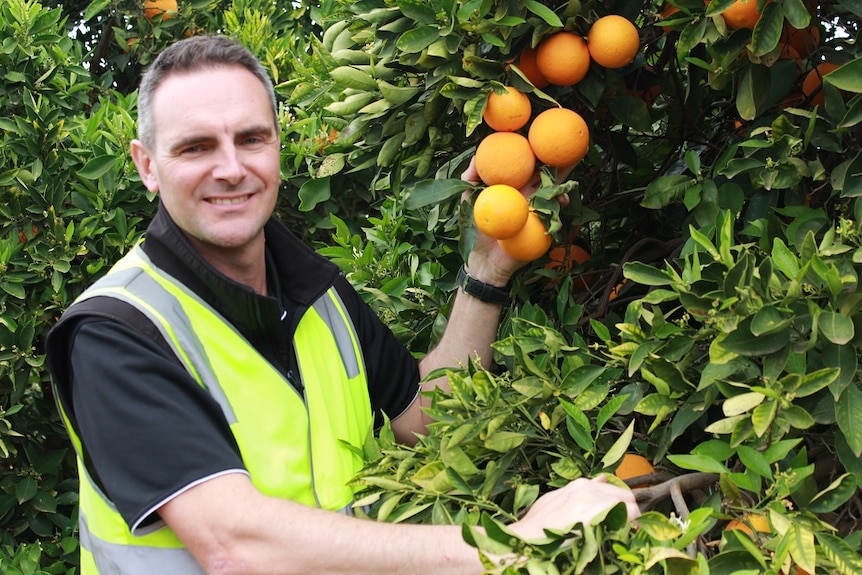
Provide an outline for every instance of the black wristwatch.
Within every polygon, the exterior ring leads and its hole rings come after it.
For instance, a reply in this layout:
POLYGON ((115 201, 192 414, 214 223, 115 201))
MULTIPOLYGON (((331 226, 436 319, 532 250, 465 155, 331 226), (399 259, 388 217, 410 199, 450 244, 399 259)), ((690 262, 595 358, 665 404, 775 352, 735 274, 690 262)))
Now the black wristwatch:
POLYGON ((464 293, 478 299, 483 302, 494 304, 505 304, 509 298, 509 292, 508 287, 499 287, 478 280, 472 277, 467 273, 466 269, 463 265, 458 272, 457 283, 464 293))

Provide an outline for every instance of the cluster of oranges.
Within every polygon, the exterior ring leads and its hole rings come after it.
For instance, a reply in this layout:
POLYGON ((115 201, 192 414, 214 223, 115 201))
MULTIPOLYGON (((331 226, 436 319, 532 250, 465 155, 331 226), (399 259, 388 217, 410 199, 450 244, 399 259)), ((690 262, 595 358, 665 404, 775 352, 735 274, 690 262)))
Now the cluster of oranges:
POLYGON ((518 62, 518 67, 524 75, 535 87, 542 89, 549 85, 566 86, 575 85, 585 77, 592 61, 605 68, 620 68, 630 63, 638 53, 640 46, 639 30, 630 20, 618 15, 609 15, 598 18, 590 27, 586 38, 572 31, 560 31, 546 37, 541 40, 535 49, 527 48, 521 52, 518 62))
MULTIPOLYGON (((552 240, 541 217, 531 209, 528 201, 519 190, 535 179, 537 164, 559 169, 569 169, 582 160, 589 149, 590 131, 583 117, 573 110, 562 107, 549 108, 534 116, 529 96, 510 85, 503 90, 490 93, 483 114, 483 119, 493 131, 480 142, 475 155, 475 167, 479 177, 486 186, 479 194, 473 208, 474 221, 477 229, 498 241, 502 249, 520 261, 534 261, 549 251, 552 240), (526 136, 520 132, 529 124, 526 136)), ((633 60, 639 49, 639 32, 635 25, 621 16, 609 15, 600 18, 590 26, 586 40, 575 32, 561 31, 544 38, 535 49, 528 47, 520 54, 518 67, 536 88, 543 88, 551 84, 570 87, 586 75, 592 61, 609 68, 623 67, 633 60)))

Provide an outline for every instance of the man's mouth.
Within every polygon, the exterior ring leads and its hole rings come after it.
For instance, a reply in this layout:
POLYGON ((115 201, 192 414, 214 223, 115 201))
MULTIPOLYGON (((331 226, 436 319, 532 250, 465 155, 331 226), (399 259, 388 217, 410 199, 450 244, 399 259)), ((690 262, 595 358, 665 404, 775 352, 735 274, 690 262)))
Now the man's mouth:
POLYGON ((232 205, 241 203, 249 199, 250 195, 245 195, 231 198, 211 198, 207 199, 208 202, 217 205, 232 205))

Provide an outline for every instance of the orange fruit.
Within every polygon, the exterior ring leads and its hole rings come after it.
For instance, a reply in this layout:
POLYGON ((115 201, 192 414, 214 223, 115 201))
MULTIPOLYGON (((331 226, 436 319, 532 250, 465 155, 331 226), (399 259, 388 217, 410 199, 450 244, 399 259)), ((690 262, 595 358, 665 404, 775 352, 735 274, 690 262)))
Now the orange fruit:
MULTIPOLYGON (((614 473, 620 479, 624 481, 633 478, 654 473, 655 469, 648 459, 640 454, 632 453, 626 453, 614 473)), ((649 484, 642 484, 633 487, 647 487, 649 484)))
POLYGON ((534 211, 530 211, 526 223, 517 234, 510 238, 497 240, 501 248, 509 255, 517 260, 526 262, 533 261, 543 256, 551 246, 552 240, 551 236, 547 233, 547 229, 538 214, 534 211))
POLYGON ((821 62, 806 74, 802 84, 802 92, 812 106, 817 105, 822 107, 825 102, 825 97, 822 88, 822 79, 831 72, 838 68, 838 65, 828 62, 821 62))
POLYGON ((589 69, 591 59, 587 43, 580 35, 567 31, 562 31, 553 34, 543 39, 537 47, 536 64, 541 73, 550 83, 560 86, 568 86, 576 84, 585 77, 589 69))
POLYGON ((608 296, 608 302, 615 301, 619 296, 624 287, 627 282, 627 278, 623 278, 611 291, 608 296))
POLYGON ((620 68, 631 62, 639 52, 640 40, 637 27, 630 21, 624 17, 617 15, 608 15, 600 18, 593 23, 588 31, 587 44, 591 58, 600 65, 606 68, 620 68))
POLYGON ((572 110, 565 108, 551 108, 540 113, 531 123, 528 134, 529 143, 536 158, 547 165, 555 167, 562 167, 571 166, 579 162, 586 154, 589 148, 590 133, 586 123, 580 115, 572 110))
MULTIPOLYGON (((573 268, 576 263, 584 266, 591 260, 591 254, 580 245, 575 243, 568 245, 559 245, 552 248, 548 253, 549 261, 545 266, 546 269, 554 270, 558 270, 563 273, 567 273, 573 268)), ((585 291, 589 286, 592 280, 593 272, 587 272, 579 275, 573 283, 573 290, 577 293, 585 291)))
POLYGON ((528 140, 521 134, 514 132, 493 132, 485 137, 478 145, 475 155, 475 167, 482 182, 489 186, 497 184, 504 184, 517 188, 521 188, 529 182, 535 172, 536 158, 528 140))
POLYGON ((530 211, 528 201, 518 189, 504 184, 496 184, 483 189, 479 194, 474 202, 473 211, 474 222, 478 230, 492 238, 499 239, 511 238, 521 231, 527 221, 530 211))
POLYGON ((732 520, 725 526, 725 531, 737 529, 746 533, 753 538, 755 537, 755 531, 761 533, 771 533, 771 528, 765 515, 754 513, 748 513, 737 519, 732 520))
POLYGON ((516 131, 526 125, 530 118, 532 111, 531 103, 528 96, 513 87, 506 87, 506 92, 501 94, 493 91, 489 94, 483 115, 483 119, 495 131, 516 131))
POLYGON ((178 8, 177 0, 145 0, 143 4, 144 13, 148 20, 153 21, 156 19, 161 20, 166 20, 172 18, 176 15, 178 8))
MULTIPOLYGON (((672 4, 665 4, 664 9, 660 12, 659 16, 660 22, 668 19, 675 13, 679 12, 679 8, 672 4)), ((662 25, 661 27, 666 34, 670 32, 673 29, 669 26, 662 25)))
POLYGON ((542 89, 550 85, 549 81, 542 73, 539 69, 536 61, 537 53, 535 49, 528 46, 523 49, 520 54, 517 65, 520 70, 533 85, 535 88, 542 89))
POLYGON ((815 25, 805 29, 797 29, 788 25, 783 28, 780 40, 781 44, 788 44, 793 47, 800 56, 807 56, 813 53, 819 45, 821 36, 819 27, 815 25))
POLYGON ((757 0, 736 0, 736 2, 726 9, 721 15, 728 27, 734 29, 746 28, 752 30, 761 17, 761 12, 757 11, 757 0))

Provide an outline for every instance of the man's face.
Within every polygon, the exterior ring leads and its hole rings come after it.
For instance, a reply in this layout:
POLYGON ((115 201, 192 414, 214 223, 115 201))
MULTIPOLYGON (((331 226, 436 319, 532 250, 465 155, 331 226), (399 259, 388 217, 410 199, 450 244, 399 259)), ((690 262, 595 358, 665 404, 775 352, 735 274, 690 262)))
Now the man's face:
POLYGON ((168 76, 157 88, 152 104, 155 133, 152 150, 135 140, 132 145, 132 155, 144 183, 150 191, 158 192, 168 212, 204 257, 227 257, 263 248, 263 227, 274 209, 280 182, 279 138, 274 123, 269 95, 257 77, 242 67, 232 66, 168 76))

